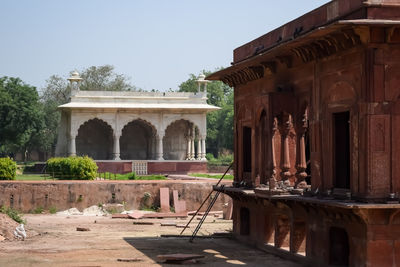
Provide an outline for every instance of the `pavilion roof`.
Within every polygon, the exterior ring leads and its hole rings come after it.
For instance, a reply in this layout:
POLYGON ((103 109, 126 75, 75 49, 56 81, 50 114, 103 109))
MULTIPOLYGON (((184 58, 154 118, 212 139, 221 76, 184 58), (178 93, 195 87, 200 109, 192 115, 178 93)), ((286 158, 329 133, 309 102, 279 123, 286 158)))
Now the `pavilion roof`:
POLYGON ((200 112, 208 112, 219 109, 219 107, 207 104, 207 100, 206 93, 202 92, 192 93, 168 92, 132 92, 110 91, 77 91, 71 98, 70 102, 59 106, 60 109, 112 109, 135 110, 155 110, 164 110, 177 111, 182 110, 200 112))

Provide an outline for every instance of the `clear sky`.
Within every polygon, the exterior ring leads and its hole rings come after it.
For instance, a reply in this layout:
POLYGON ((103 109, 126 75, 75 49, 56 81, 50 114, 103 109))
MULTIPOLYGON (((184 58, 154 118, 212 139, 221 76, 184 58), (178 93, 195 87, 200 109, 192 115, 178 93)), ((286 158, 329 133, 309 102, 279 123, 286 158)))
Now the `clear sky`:
POLYGON ((42 88, 53 73, 66 78, 71 70, 107 64, 115 65, 115 72, 129 76, 131 83, 146 90, 156 89, 161 91, 178 88, 179 84, 187 79, 190 73, 198 74, 202 69, 213 70, 219 67, 226 67, 230 65, 233 49, 329 1, 325 0, 206 0, 202 1, 178 0, 114 0, 57 1, 53 0, 1 0, 0 10, 0 76, 8 76, 19 77, 27 83, 42 88))

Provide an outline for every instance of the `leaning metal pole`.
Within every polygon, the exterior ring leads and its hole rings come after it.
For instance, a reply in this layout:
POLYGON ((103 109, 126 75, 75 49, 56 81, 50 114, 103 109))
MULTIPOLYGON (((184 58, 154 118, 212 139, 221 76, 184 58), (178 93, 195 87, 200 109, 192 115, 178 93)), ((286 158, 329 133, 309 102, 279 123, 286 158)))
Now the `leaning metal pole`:
MULTIPOLYGON (((195 213, 183 229, 180 234, 181 236, 183 233, 187 228, 196 215, 198 214, 200 210, 206 202, 210 197, 212 194, 214 190, 213 189, 202 203, 195 213)), ((215 186, 218 186, 219 184, 231 168, 232 167, 234 162, 232 162, 229 166, 228 168, 223 175, 219 180, 215 186)))
MULTIPOLYGON (((193 240, 196 236, 201 227, 209 213, 211 209, 215 203, 218 197, 221 192, 219 191, 217 191, 217 192, 212 200, 210 204, 207 208, 207 209, 203 215, 203 216, 200 221, 193 233, 189 241, 189 242, 193 242, 193 240)), ((221 189, 223 189, 224 185, 221 185, 221 189)))

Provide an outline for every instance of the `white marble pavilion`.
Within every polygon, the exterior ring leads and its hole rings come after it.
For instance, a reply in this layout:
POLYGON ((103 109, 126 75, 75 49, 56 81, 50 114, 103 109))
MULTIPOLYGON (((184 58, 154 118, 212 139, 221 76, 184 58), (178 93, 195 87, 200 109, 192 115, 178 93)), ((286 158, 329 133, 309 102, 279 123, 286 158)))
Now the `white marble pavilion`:
POLYGON ((207 104, 206 82, 203 75, 198 78, 199 89, 196 93, 158 92, 103 91, 79 91, 79 83, 81 79, 76 71, 69 79, 71 83, 71 98, 70 102, 60 106, 61 114, 61 122, 56 150, 56 156, 78 155, 87 155, 97 160, 205 160, 206 150, 206 113, 218 109, 218 107, 207 104))

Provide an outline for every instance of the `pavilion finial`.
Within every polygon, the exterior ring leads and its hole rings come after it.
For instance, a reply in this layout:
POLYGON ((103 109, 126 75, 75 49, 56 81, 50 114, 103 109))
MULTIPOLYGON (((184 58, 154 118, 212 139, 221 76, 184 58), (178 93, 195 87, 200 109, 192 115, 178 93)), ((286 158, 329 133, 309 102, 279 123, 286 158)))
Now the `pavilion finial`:
POLYGON ((195 81, 198 83, 198 92, 202 91, 201 90, 202 85, 204 85, 203 88, 204 88, 203 91, 206 92, 207 92, 207 84, 209 81, 204 79, 206 76, 202 73, 197 77, 199 78, 195 81))
POLYGON ((71 89, 71 95, 73 95, 73 92, 79 91, 79 87, 82 80, 82 79, 79 74, 75 69, 71 74, 71 76, 67 79, 70 83, 71 89))

